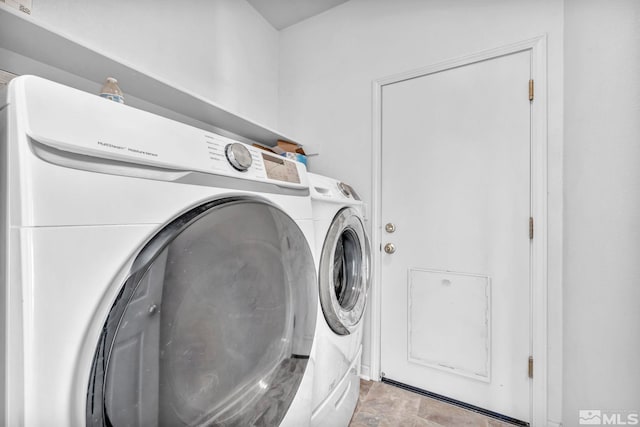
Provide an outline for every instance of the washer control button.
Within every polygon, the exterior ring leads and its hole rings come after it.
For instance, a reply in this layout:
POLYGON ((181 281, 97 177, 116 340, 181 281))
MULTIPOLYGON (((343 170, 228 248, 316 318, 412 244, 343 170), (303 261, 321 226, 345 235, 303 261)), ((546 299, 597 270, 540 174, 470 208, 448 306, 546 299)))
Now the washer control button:
POLYGON ((232 167, 239 171, 247 171, 252 164, 252 157, 250 152, 243 144, 239 143, 229 143, 225 148, 225 153, 228 160, 232 167))

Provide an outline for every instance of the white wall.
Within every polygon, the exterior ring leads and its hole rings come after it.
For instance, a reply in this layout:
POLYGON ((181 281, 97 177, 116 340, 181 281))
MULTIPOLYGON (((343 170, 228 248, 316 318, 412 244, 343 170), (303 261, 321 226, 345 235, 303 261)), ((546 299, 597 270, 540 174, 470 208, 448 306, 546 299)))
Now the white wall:
MULTIPOLYGON (((74 0, 33 0, 32 16, 55 30, 134 68, 210 99, 226 109, 269 127, 275 127, 277 121, 278 73, 278 32, 251 6, 244 0, 194 0, 187 3, 172 0, 100 1, 74 0)), ((121 88, 126 94, 126 85, 121 88)))
MULTIPOLYGON (((369 205, 371 200, 371 82, 379 78, 487 49, 505 45, 548 33, 549 119, 549 223, 550 231, 549 278, 549 419, 556 422, 560 421, 561 413, 562 344, 561 291, 562 267, 562 41, 563 3, 557 0, 456 0, 352 0, 323 14, 283 30, 280 37, 280 103, 279 129, 322 154, 310 160, 310 168, 316 172, 338 177, 353 185, 369 205)), ((368 366, 370 351, 366 339, 363 363, 368 366)))
POLYGON ((578 409, 640 410, 640 228, 640 2, 636 0, 565 0, 565 185, 564 352, 564 426, 578 425, 578 409))

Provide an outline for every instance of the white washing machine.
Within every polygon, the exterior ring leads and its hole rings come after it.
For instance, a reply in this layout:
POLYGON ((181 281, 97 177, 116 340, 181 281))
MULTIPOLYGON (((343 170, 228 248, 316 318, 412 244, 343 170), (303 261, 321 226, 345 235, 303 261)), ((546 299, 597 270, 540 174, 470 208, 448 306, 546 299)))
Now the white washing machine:
POLYGON ((312 405, 313 409, 311 425, 321 427, 347 427, 356 405, 359 393, 359 380, 363 330, 363 316, 366 306, 370 275, 370 247, 364 224, 364 207, 356 193, 350 186, 334 179, 309 173, 316 238, 316 255, 318 266, 318 279, 320 306, 318 312, 318 324, 315 343, 316 373, 314 383, 312 405))
POLYGON ((305 166, 217 135, 29 75, 12 80, 0 110, 1 232, 0 353, 0 422, 9 426, 190 426, 309 425, 311 413, 313 361, 310 357, 316 324, 317 288, 313 249, 314 232, 305 166))

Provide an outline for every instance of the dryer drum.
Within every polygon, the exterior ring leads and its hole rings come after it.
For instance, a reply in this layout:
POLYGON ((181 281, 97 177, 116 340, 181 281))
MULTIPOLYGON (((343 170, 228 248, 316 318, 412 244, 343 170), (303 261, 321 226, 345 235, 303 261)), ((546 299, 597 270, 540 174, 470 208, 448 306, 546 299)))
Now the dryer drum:
POLYGON ((331 329, 339 335, 347 335, 354 331, 361 319, 365 309, 369 282, 369 260, 370 254, 369 243, 362 223, 356 210, 352 208, 344 208, 336 214, 327 233, 321 255, 319 273, 319 284, 320 300, 324 316, 331 329))
POLYGON ((338 303, 342 309, 348 311, 352 310, 358 301, 358 297, 363 290, 356 284, 364 282, 362 276, 364 272, 361 266, 363 258, 363 249, 356 233, 352 228, 346 228, 340 235, 336 243, 336 248, 333 256, 334 260, 333 265, 333 280, 334 290, 338 303))
POLYGON ((311 251, 303 233, 293 220, 277 207, 258 199, 230 198, 206 203, 185 213, 164 227, 137 255, 130 273, 108 315, 94 356, 87 396, 87 426, 232 426, 279 425, 297 392, 306 368, 315 328, 314 310, 316 277, 311 251))

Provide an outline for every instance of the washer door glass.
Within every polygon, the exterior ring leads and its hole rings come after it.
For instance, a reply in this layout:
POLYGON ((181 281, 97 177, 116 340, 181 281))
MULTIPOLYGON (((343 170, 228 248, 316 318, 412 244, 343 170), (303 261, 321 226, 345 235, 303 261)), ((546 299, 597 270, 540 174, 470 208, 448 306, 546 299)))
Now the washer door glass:
POLYGON ((315 271, 311 252, 304 235, 294 221, 279 209, 265 202, 247 199, 227 199, 209 203, 189 211, 168 225, 147 244, 134 261, 131 274, 120 291, 106 321, 94 359, 87 398, 87 424, 95 426, 187 426, 216 425, 233 426, 278 425, 288 410, 305 372, 315 330, 315 271))
POLYGON ((319 273, 320 300, 325 318, 333 331, 341 335, 347 335, 354 331, 361 319, 366 305, 366 298, 369 281, 369 244, 358 212, 351 208, 345 208, 340 211, 333 220, 326 237, 321 255, 319 273))

